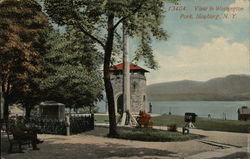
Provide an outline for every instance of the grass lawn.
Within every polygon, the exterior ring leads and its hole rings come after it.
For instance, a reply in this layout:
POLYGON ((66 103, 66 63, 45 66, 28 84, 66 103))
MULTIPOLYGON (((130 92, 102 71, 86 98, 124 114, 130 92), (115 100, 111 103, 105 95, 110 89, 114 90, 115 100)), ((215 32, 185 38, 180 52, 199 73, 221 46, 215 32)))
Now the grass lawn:
POLYGON ((116 138, 133 140, 146 141, 151 141, 166 142, 179 141, 183 141, 200 138, 203 136, 192 134, 183 135, 182 133, 178 132, 173 132, 160 130, 147 128, 118 128, 118 133, 119 135, 114 138, 116 138))
MULTIPOLYGON (((235 132, 250 133, 250 121, 227 120, 216 119, 200 118, 198 117, 195 124, 196 128, 206 130, 225 131, 231 132, 235 132)), ((155 126, 165 126, 173 124, 175 124, 179 127, 181 127, 185 125, 184 118, 183 116, 178 116, 170 115, 172 116, 166 115, 168 116, 164 116, 152 117, 151 120, 153 122, 155 126)), ((100 115, 96 114, 95 117, 96 122, 108 122, 108 116, 106 115, 100 115)))
POLYGON ((95 121, 99 123, 104 123, 109 121, 108 115, 99 114, 95 114, 94 118, 95 116, 95 121))
MULTIPOLYGON (((229 120, 216 119, 200 118, 198 117, 195 124, 194 124, 196 128, 206 130, 225 131, 232 132, 236 132, 249 133, 250 131, 250 122, 248 121, 229 120)), ((154 124, 155 125, 162 126, 166 126, 170 124, 177 124, 178 127, 185 126, 184 117, 180 116, 159 116, 157 117, 153 117, 152 120, 154 124)))

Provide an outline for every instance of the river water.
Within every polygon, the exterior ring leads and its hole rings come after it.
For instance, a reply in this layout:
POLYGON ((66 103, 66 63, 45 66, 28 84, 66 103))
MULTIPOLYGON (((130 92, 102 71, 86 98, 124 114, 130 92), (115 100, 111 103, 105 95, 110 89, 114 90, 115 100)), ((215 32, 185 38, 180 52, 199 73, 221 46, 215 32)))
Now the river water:
MULTIPOLYGON (((246 106, 250 107, 250 101, 150 101, 152 104, 152 113, 155 114, 169 114, 170 111, 172 115, 179 115, 183 116, 186 112, 191 112, 195 113, 200 117, 208 117, 208 114, 210 114, 211 118, 222 119, 233 120, 237 120, 238 118, 238 114, 237 112, 238 108, 243 107, 241 106, 246 106)), ((105 106, 104 102, 100 102, 102 103, 98 103, 99 111, 101 113, 105 112, 105 106)))
POLYGON ((172 115, 184 115, 186 111, 187 112, 192 112, 197 114, 198 116, 203 117, 208 117, 208 114, 210 114, 211 118, 223 119, 236 120, 238 119, 238 115, 237 111, 239 107, 246 106, 250 106, 250 101, 152 101, 152 113, 161 114, 169 114, 170 111, 172 115))

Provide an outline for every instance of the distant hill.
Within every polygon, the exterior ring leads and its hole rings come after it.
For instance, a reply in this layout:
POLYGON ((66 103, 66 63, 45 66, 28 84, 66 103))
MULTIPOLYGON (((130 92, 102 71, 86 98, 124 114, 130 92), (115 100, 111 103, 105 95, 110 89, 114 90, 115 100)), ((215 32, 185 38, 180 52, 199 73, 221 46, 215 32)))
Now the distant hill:
POLYGON ((147 86, 147 91, 149 100, 173 100, 171 101, 178 100, 203 100, 207 101, 218 100, 250 100, 250 75, 230 75, 225 77, 211 79, 205 82, 202 82, 187 80, 171 82, 161 83, 154 84, 147 86))

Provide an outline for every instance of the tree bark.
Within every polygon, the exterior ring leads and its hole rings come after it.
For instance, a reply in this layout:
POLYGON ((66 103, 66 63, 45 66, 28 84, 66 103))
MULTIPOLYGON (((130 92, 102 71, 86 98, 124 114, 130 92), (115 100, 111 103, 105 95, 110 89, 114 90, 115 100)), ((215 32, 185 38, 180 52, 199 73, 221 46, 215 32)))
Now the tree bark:
POLYGON ((116 120, 115 109, 114 100, 112 84, 111 85, 110 77, 109 73, 105 73, 105 77, 104 78, 106 94, 108 102, 109 121, 110 126, 109 127, 109 136, 113 136, 117 135, 116 126, 116 120))
POLYGON ((7 123, 9 115, 9 101, 10 103, 9 99, 10 85, 9 80, 6 80, 9 82, 4 83, 2 87, 3 87, 2 90, 3 88, 2 92, 3 90, 2 94, 3 92, 4 106, 4 119, 7 123))
POLYGON ((29 119, 30 117, 31 112, 32 108, 32 107, 28 105, 24 108, 26 109, 25 116, 26 119, 29 119))
POLYGON ((109 121, 110 124, 109 129, 109 136, 115 136, 117 135, 116 126, 116 117, 115 110, 114 97, 113 90, 110 78, 110 71, 109 71, 111 59, 112 51, 113 47, 114 33, 114 17, 113 15, 109 15, 108 18, 108 24, 107 22, 108 28, 108 35, 105 47, 104 64, 103 68, 104 67, 103 71, 104 75, 104 81, 106 94, 108 102, 109 121))
POLYGON ((7 99, 5 97, 4 99, 4 120, 7 121, 8 121, 9 111, 9 104, 7 99))

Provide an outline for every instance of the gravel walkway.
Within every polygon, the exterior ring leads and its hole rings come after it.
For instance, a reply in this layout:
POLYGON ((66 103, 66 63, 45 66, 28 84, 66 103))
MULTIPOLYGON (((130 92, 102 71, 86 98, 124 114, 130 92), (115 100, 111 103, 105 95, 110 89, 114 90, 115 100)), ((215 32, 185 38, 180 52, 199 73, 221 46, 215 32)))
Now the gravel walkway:
POLYGON ((212 144, 208 144, 200 141, 210 141, 227 145, 229 145, 232 147, 241 147, 246 148, 247 152, 248 138, 249 134, 237 133, 220 132, 212 131, 206 131, 194 129, 191 130, 191 133, 200 134, 208 137, 200 139, 182 142, 148 142, 125 140, 117 139, 113 139, 105 137, 108 132, 108 127, 96 127, 95 130, 88 132, 76 135, 69 136, 47 135, 39 135, 39 139, 40 138, 46 142, 37 146, 41 149, 38 151, 34 151, 30 149, 32 148, 25 147, 24 153, 3 154, 4 159, 125 159, 129 158, 134 159, 162 159, 187 158, 185 157, 206 152, 213 152, 222 148, 212 144))

